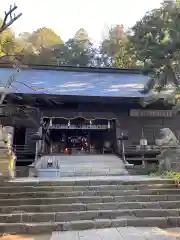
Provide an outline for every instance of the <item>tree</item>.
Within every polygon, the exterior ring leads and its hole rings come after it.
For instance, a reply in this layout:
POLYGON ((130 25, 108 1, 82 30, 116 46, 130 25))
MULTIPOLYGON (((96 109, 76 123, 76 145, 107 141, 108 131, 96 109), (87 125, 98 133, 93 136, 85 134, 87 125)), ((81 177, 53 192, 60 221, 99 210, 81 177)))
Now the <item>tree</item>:
POLYGON ((81 28, 75 33, 74 40, 81 42, 85 41, 89 41, 89 37, 87 31, 85 29, 81 28))
POLYGON ((176 75, 176 71, 179 67, 180 53, 179 55, 180 47, 180 27, 179 23, 180 15, 180 10, 179 6, 176 2, 172 1, 165 1, 160 8, 152 10, 145 15, 132 29, 132 36, 130 37, 131 45, 131 49, 135 54, 137 58, 143 65, 146 70, 151 73, 151 79, 145 87, 142 93, 149 93, 148 97, 144 97, 143 105, 145 106, 153 101, 156 101, 161 98, 166 103, 177 104, 176 91, 179 84, 176 75))
POLYGON ((108 54, 108 56, 112 57, 116 57, 119 53, 122 45, 126 40, 126 33, 124 31, 124 26, 122 25, 117 25, 110 28, 108 33, 108 37, 103 40, 102 45, 102 50, 108 54))
POLYGON ((29 62, 36 64, 42 64, 53 65, 57 65, 57 60, 55 54, 54 49, 48 48, 42 48, 39 54, 33 54, 30 56, 29 57, 29 62))
POLYGON ((136 57, 131 50, 131 46, 129 41, 127 37, 127 40, 124 42, 120 44, 119 48, 119 52, 117 56, 115 57, 114 61, 114 65, 115 67, 126 68, 139 68, 141 67, 141 63, 137 61, 137 59, 136 57))
POLYGON ((33 32, 26 40, 27 42, 31 43, 38 52, 40 52, 42 48, 50 48, 52 47, 63 43, 62 39, 51 29, 50 28, 42 27, 44 28, 40 28, 33 32))
POLYGON ((15 40, 16 45, 15 54, 17 55, 21 55, 23 58, 23 62, 28 63, 36 63, 39 61, 37 60, 40 53, 41 52, 37 51, 33 44, 29 41, 30 36, 31 38, 31 33, 27 32, 24 32, 20 34, 19 35, 15 40))
POLYGON ((74 66, 92 66, 95 52, 94 51, 93 45, 90 41, 86 41, 86 44, 84 44, 84 41, 77 41, 74 39, 70 39, 63 45, 62 45, 57 49, 56 47, 55 51, 54 49, 56 57, 59 64, 69 65, 74 66))
MULTIPOLYGON (((11 4, 10 7, 8 11, 6 12, 5 10, 5 15, 3 19, 0 19, 0 57, 1 55, 0 61, 4 61, 4 57, 9 59, 7 60, 16 66, 17 60, 14 56, 14 52, 16 45, 15 41, 15 37, 13 33, 9 27, 10 26, 18 19, 22 16, 22 13, 17 14, 19 15, 14 14, 18 7, 15 4, 12 8, 11 4)), ((0 101, 2 103, 3 99, 2 101, 0 101)))
POLYGON ((10 29, 7 29, 3 31, 0 35, 0 56, 9 55, 13 54, 15 49, 15 37, 13 33, 10 29))
MULTIPOLYGON (((14 33, 13 32, 11 28, 7 28, 3 30, 0 34, 0 57, 3 57, 4 60, 4 56, 8 56, 9 57, 15 54, 18 50, 19 45, 14 33)), ((3 21, 4 20, 0 19, 0 25, 3 25, 3 21)))
POLYGON ((122 25, 116 25, 112 27, 111 27, 108 32, 108 36, 104 39, 100 48, 101 59, 102 65, 109 67, 115 67, 128 68, 136 66, 136 62, 132 57, 129 52, 129 43, 128 39, 127 32, 124 31, 124 26, 122 25))
POLYGON ((12 7, 10 4, 10 8, 8 12, 5 12, 5 15, 1 25, 0 26, 0 33, 1 33, 5 30, 11 25, 18 19, 22 16, 22 13, 21 13, 17 15, 14 14, 12 17, 12 15, 18 7, 15 5, 12 7), (9 22, 8 20, 9 17, 9 22))
POLYGON ((32 33, 26 32, 21 33, 16 40, 16 54, 23 56, 23 61, 28 64, 28 63, 41 64, 52 64, 57 61, 53 60, 55 59, 54 51, 53 53, 54 48, 62 44, 62 40, 61 39, 52 29, 47 28, 42 28, 38 29, 32 33))
POLYGON ((76 32, 76 33, 73 39, 74 43, 76 43, 80 49, 87 49, 89 48, 90 40, 88 34, 88 33, 85 29, 81 28, 76 32))

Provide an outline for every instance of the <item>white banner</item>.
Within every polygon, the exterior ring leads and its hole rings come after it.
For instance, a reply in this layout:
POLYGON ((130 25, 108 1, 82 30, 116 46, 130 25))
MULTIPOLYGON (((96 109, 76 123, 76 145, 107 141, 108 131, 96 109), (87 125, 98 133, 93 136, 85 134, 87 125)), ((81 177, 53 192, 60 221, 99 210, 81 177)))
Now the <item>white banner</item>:
POLYGON ((52 129, 108 129, 108 125, 73 125, 73 124, 68 126, 67 124, 54 124, 49 128, 52 129))

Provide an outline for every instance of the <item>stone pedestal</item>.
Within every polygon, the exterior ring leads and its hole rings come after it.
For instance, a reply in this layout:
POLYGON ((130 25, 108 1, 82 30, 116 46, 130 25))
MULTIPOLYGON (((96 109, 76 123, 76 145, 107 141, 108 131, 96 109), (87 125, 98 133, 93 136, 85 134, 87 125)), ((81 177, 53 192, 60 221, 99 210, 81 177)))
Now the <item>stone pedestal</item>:
POLYGON ((35 169, 35 164, 32 164, 28 166, 29 170, 29 177, 37 177, 36 168, 35 169))
POLYGON ((156 158, 159 160, 159 171, 172 171, 179 172, 180 170, 180 148, 176 147, 178 148, 167 148, 163 150, 162 151, 160 155, 156 158))
POLYGON ((4 132, 3 128, 4 127, 0 126, 0 149, 8 148, 7 147, 7 145, 5 139, 5 137, 4 134, 5 136, 4 132))
POLYGON ((156 143, 158 147, 159 145, 161 152, 161 154, 157 156, 157 158, 159 161, 159 170, 162 171, 179 171, 177 167, 178 162, 180 166, 180 144, 173 132, 168 128, 164 128, 160 130, 160 132, 161 138, 157 139, 156 138, 156 143), (175 162, 176 164, 174 164, 175 162), (176 169, 175 166, 176 165, 176 169))
POLYGON ((3 127, 1 124, 0 127, 0 176, 3 178, 10 178, 15 176, 15 161, 16 156, 14 154, 13 156, 12 147, 12 142, 13 128, 11 127, 3 127))

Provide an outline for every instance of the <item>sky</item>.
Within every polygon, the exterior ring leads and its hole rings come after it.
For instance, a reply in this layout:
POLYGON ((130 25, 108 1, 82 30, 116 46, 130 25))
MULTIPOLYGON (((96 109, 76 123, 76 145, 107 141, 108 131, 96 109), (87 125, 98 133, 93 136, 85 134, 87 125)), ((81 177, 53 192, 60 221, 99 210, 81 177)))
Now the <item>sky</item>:
MULTIPOLYGON (((90 0, 45 0, 15 0, 15 2, 18 7, 17 13, 22 12, 23 14, 12 26, 12 28, 17 34, 21 32, 30 32, 44 26, 51 28, 65 41, 74 36, 75 33, 78 29, 83 28, 88 32, 91 39, 98 42, 106 35, 107 30, 111 25, 122 24, 127 28, 133 26, 147 11, 160 6, 161 0, 90 0)), ((15 3, 11 0, 1 0, 0 16, 3 16, 4 10, 8 10, 10 4, 15 3)))

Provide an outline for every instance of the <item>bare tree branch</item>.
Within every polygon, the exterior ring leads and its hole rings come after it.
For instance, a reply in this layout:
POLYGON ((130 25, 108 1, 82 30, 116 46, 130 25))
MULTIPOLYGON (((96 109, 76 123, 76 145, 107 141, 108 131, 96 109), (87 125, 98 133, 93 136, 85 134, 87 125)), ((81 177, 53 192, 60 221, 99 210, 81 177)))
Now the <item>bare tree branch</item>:
MULTIPOLYGON (((16 76, 20 71, 20 70, 25 68, 25 70, 28 66, 23 63, 23 56, 21 55, 5 55, 0 57, 0 60, 5 58, 7 57, 11 57, 12 59, 12 63, 11 61, 12 66, 16 71, 16 73, 12 74, 7 81, 4 87, 4 91, 1 93, 0 100, 0 104, 4 104, 3 103, 6 97, 9 92, 10 88, 15 81, 16 83, 16 76)), ((25 85, 25 83, 18 82, 21 84, 25 85)), ((26 86, 30 88, 32 87, 28 86, 26 86)), ((32 90, 34 90, 33 88, 32 90)))
POLYGON ((8 12, 5 11, 5 14, 3 22, 0 28, 0 33, 7 29, 10 25, 11 25, 18 19, 22 16, 22 13, 19 13, 17 16, 14 12, 17 8, 18 8, 15 4, 12 8, 12 5, 10 5, 10 8, 8 12), (10 18, 8 22, 8 17, 10 18), (15 14, 13 15, 12 15, 13 13, 15 14))

